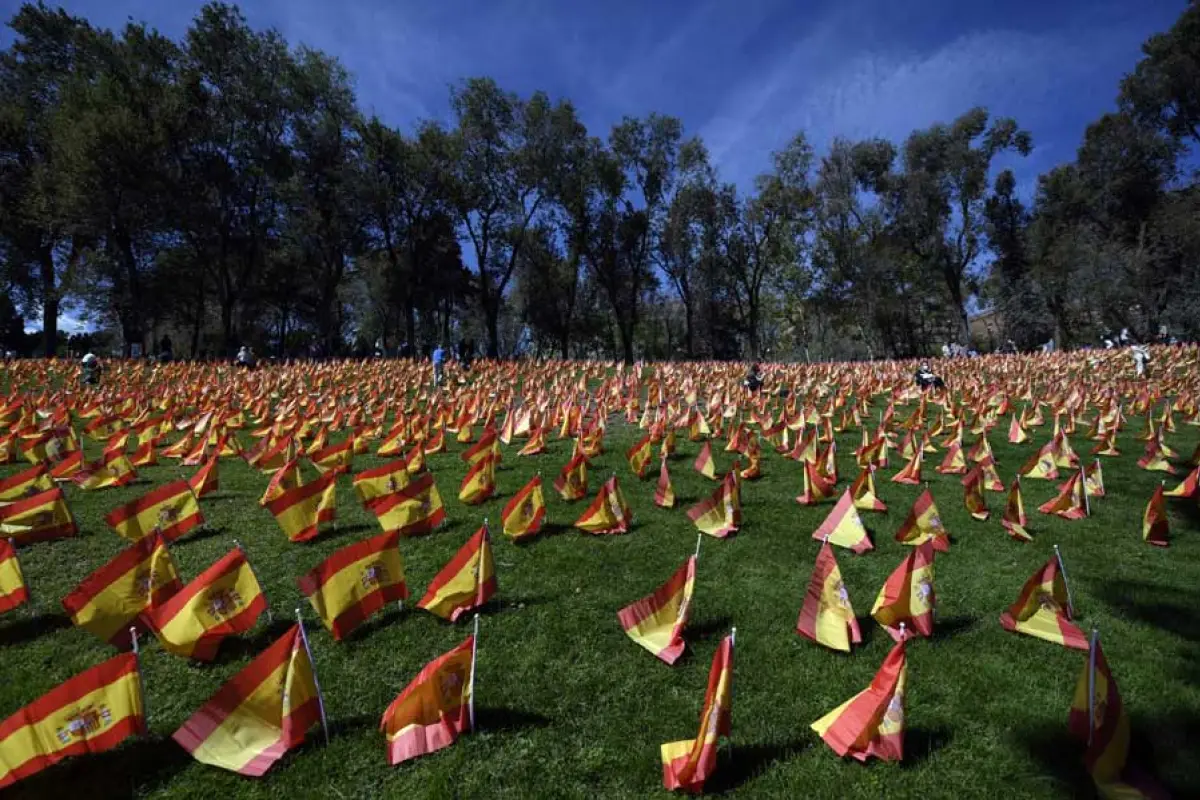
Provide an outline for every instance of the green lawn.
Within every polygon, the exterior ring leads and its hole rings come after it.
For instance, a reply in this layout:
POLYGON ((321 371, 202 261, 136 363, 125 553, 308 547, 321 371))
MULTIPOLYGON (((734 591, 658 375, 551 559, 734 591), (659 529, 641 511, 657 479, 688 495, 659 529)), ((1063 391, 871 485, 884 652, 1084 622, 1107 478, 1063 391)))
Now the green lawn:
MULTIPOLYGON (((1124 455, 1104 460, 1108 496, 1094 501, 1092 518, 1070 523, 1035 511, 1055 490, 1050 482, 1027 480, 1023 489, 1035 543, 1014 543, 998 525, 1004 494, 988 493, 993 520, 976 523, 964 511, 958 476, 939 476, 927 460, 924 471, 955 544, 937 559, 937 636, 909 643, 906 760, 900 764, 842 762, 810 730, 808 724, 868 684, 892 643, 867 615, 881 583, 909 550, 892 538, 920 489, 891 483, 897 460, 876 483, 890 514, 863 514, 877 547, 869 554, 836 553, 866 641, 849 656, 829 651, 793 632, 818 545, 810 536, 830 507, 800 508, 801 468, 773 452, 764 455, 762 479, 744 484, 744 527, 728 541, 704 539, 686 655, 671 669, 626 638, 616 620, 617 609, 657 587, 694 550, 696 535, 683 510, 716 486, 690 469, 698 446, 683 439, 670 467, 679 503, 670 512, 653 506, 654 480, 636 481, 622 455, 640 432, 614 423, 589 481, 592 494, 614 469, 637 517, 630 535, 594 538, 569 527, 586 503, 563 503, 548 485, 569 454, 570 442, 555 441, 545 455, 522 459, 506 447, 496 498, 474 509, 457 503, 462 444, 429 459, 449 514, 440 531, 401 542, 413 600, 486 515, 497 521, 504 502, 539 468, 547 478, 548 524, 544 535, 522 546, 494 537, 500 592, 482 618, 476 696, 479 731, 436 754, 389 768, 377 722, 384 708, 425 662, 459 643, 470 630, 411 608, 379 614, 346 642, 334 643, 296 588, 293 579, 345 544, 376 533, 378 526, 355 502, 348 476, 339 482, 337 529, 308 544, 290 544, 258 501, 268 479, 236 459, 221 460, 221 492, 201 501, 209 526, 172 547, 187 581, 241 540, 267 594, 274 621, 225 644, 215 664, 192 663, 146 643, 142 659, 151 735, 106 754, 64 762, 10 789, 12 798, 83 797, 642 797, 662 795, 659 743, 695 736, 710 660, 721 635, 737 625, 733 735, 710 790, 740 797, 1067 797, 1092 793, 1079 746, 1066 732, 1067 710, 1085 654, 1001 630, 997 617, 1059 543, 1083 628, 1097 627, 1132 721, 1136 749, 1177 796, 1200 796, 1200 514, 1194 501, 1170 501, 1172 546, 1161 550, 1140 541, 1141 511, 1161 476, 1137 469, 1136 420, 1118 439, 1124 455), (316 729, 262 779, 247 779, 195 762, 169 738, 181 722, 290 624, 302 605, 332 728, 329 747, 316 729)), ((83 534, 79 538, 29 546, 19 553, 34 605, 0 616, 0 717, 115 652, 70 624, 59 603, 84 575, 115 555, 124 544, 101 520, 108 510, 188 471, 170 460, 127 488, 86 493, 66 488, 83 534)), ((1020 447, 1007 444, 1004 424, 990 435, 1004 482, 1051 431, 1047 424, 1020 447)), ((841 487, 853 479, 857 430, 839 436, 841 487)), ((1166 440, 1185 456, 1193 451, 1200 429, 1183 425, 1166 440)), ((1071 440, 1081 455, 1091 449, 1081 430, 1071 440)), ((733 459, 715 447, 719 471, 733 459)), ((380 463, 376 457, 358 457, 356 469, 380 463)))

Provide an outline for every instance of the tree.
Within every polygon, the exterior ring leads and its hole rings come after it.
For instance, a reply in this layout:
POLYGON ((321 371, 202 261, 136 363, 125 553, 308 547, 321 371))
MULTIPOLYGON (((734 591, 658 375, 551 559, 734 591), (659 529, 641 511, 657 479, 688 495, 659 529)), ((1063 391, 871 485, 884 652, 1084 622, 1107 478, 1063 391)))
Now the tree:
POLYGON ((986 245, 984 208, 989 172, 995 156, 1010 150, 1026 156, 1031 150, 1031 137, 1010 118, 990 120, 987 110, 975 107, 949 125, 938 124, 910 135, 902 150, 903 169, 891 183, 888 200, 898 234, 918 260, 941 277, 952 308, 958 319, 958 335, 964 343, 970 338, 965 301, 970 291, 967 278, 986 245))
POLYGON ((1121 83, 1120 98, 1122 108, 1146 124, 1163 130, 1177 139, 1192 138, 1193 145, 1200 144, 1200 3, 1191 0, 1179 18, 1167 32, 1152 36, 1141 46, 1144 57, 1121 83))
POLYGON ((6 267, 9 281, 43 317, 43 354, 53 356, 57 345, 57 321, 61 305, 71 292, 75 270, 87 243, 62 207, 66 167, 61 163, 57 141, 64 132, 59 111, 66 82, 93 76, 99 68, 96 33, 85 20, 38 5, 25 4, 9 23, 17 37, 9 50, 0 55, 0 236, 7 244, 6 267))

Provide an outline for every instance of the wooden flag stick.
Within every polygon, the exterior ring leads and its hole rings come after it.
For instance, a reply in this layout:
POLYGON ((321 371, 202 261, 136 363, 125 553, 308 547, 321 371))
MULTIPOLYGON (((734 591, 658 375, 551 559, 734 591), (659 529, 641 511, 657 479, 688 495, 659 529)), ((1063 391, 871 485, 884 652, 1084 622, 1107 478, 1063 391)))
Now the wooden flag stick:
POLYGON ((474 627, 472 639, 472 647, 471 668, 469 680, 469 718, 472 732, 476 730, 475 703, 475 686, 476 664, 477 648, 480 624, 480 617, 477 612, 474 616, 474 627))

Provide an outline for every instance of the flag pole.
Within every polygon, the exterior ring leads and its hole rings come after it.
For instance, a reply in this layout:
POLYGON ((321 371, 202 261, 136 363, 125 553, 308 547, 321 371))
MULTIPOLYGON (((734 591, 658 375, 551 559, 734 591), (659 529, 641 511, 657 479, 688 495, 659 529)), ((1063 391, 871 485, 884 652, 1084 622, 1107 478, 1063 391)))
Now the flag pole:
POLYGON ((137 631, 136 626, 130 626, 129 631, 131 639, 132 651, 135 658, 135 666, 137 671, 139 691, 141 696, 143 724, 142 734, 148 733, 148 713, 140 660, 140 651, 137 631))
POLYGON ((699 556, 702 542, 703 538, 703 534, 701 533, 697 535, 697 540, 694 554, 694 558, 698 561, 699 556))
POLYGON ((1084 466, 1081 463, 1080 470, 1081 487, 1084 500, 1085 510, 1085 514, 1090 517, 1090 501, 1088 496, 1086 471, 1084 466))
POLYGON ((1089 649, 1088 692, 1088 712, 1089 718, 1088 747, 1092 744, 1095 726, 1095 683, 1097 646, 1099 642, 1099 633, 1098 628, 1093 628, 1089 649))
POLYGON ((326 746, 329 746, 329 731, 322 691, 320 687, 314 660, 308 642, 300 607, 296 607, 295 611, 300 635, 310 666, 317 695, 318 707, 326 746))
POLYGON ((1055 555, 1058 562, 1059 568, 1063 576, 1064 586, 1066 587, 1068 604, 1068 613, 1072 618, 1074 615, 1074 611, 1072 595, 1066 570, 1058 545, 1055 543, 1054 548, 1055 555))
POLYGON ((477 647, 480 623, 480 617, 477 612, 474 616, 474 627, 472 641, 471 668, 469 680, 469 718, 472 732, 476 730, 475 704, 475 683, 476 665, 477 647))

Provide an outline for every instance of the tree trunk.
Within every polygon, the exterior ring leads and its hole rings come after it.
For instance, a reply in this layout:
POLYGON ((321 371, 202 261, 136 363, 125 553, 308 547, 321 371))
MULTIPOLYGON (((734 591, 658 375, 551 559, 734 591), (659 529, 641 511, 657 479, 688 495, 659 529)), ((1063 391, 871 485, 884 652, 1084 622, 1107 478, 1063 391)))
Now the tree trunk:
POLYGON ((47 357, 52 357, 56 354, 57 340, 57 320, 60 305, 54 267, 52 250, 47 247, 42 250, 40 264, 42 299, 43 340, 43 354, 47 357))
POLYGON ((632 365, 634 360, 633 323, 621 320, 618 320, 618 331, 621 339, 623 360, 626 365, 632 365))
POLYGON ((496 360, 499 356, 499 340, 498 329, 499 303, 485 303, 485 319, 487 331, 488 343, 488 357, 496 360))

